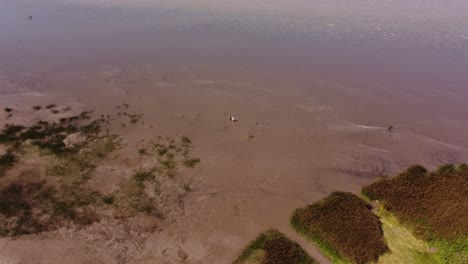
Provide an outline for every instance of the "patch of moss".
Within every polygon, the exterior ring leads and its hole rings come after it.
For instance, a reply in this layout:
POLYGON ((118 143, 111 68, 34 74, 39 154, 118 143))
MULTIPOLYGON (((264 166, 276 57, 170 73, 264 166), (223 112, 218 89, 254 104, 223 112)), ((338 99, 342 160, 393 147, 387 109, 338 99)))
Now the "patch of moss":
POLYGON ((187 137, 183 136, 181 139, 181 143, 184 145, 189 145, 191 144, 191 140, 187 137))
POLYGON ((144 183, 147 181, 156 179, 152 171, 139 171, 141 172, 137 172, 134 176, 133 174, 132 178, 140 187, 144 188, 144 183))
POLYGON ((197 164, 201 162, 202 161, 198 158, 188 158, 190 159, 185 159, 183 162, 186 167, 192 168, 196 166, 197 164))

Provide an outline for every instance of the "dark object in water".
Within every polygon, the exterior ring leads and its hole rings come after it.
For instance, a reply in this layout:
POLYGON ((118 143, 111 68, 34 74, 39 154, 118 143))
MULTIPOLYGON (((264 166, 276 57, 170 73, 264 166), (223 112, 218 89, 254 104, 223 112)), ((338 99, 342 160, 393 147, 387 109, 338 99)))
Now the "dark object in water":
POLYGON ((33 17, 31 16, 26 17, 29 18, 27 19, 31 21, 33 17))
POLYGON ((387 129, 389 132, 392 132, 393 128, 393 126, 388 126, 387 129))

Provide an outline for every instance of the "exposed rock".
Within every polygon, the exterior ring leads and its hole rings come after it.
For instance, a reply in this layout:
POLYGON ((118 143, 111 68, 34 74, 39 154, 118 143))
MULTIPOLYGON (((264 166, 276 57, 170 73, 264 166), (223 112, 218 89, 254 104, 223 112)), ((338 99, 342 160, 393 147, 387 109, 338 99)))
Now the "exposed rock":
POLYGON ((82 133, 72 133, 74 134, 69 134, 63 141, 66 146, 70 148, 80 144, 84 142, 87 139, 80 134, 82 133))

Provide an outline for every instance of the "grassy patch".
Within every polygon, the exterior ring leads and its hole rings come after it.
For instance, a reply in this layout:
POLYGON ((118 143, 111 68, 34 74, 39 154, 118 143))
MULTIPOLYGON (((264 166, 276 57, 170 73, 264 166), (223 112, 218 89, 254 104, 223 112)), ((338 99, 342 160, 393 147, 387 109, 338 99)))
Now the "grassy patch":
POLYGON ((312 264, 317 262, 310 257, 298 244, 290 240, 281 233, 275 230, 270 230, 261 234, 245 248, 234 264, 252 263, 271 264, 280 264, 284 263, 293 264, 312 264))
POLYGON ((451 165, 447 165, 440 167, 436 172, 429 172, 424 168, 420 166, 413 166, 404 172, 392 178, 384 178, 366 186, 361 190, 369 199, 381 201, 385 209, 393 213, 400 221, 413 227, 416 235, 426 240, 430 241, 434 239, 457 239, 468 235, 468 223, 467 219, 468 205, 468 171, 464 165, 457 168, 451 165))
POLYGON ((385 239, 389 248, 389 251, 380 257, 378 263, 384 264, 403 263, 416 263, 414 264, 422 263, 445 263, 440 261, 437 255, 430 253, 430 244, 414 236, 411 231, 399 223, 395 216, 381 208, 380 207, 377 213, 381 221, 385 239))
POLYGON ((351 193, 335 192, 329 196, 313 204, 295 211, 291 219, 291 225, 301 234, 315 242, 329 258, 330 257, 334 263, 345 263, 349 262, 358 263, 365 263, 378 260, 379 256, 386 252, 388 248, 384 240, 381 224, 378 218, 372 213, 370 205, 362 199, 351 193))
POLYGON ((178 165, 183 165, 190 168, 194 167, 201 162, 201 159, 192 157, 190 155, 192 141, 187 137, 181 137, 179 141, 168 137, 164 138, 160 137, 155 142, 151 140, 150 145, 143 149, 145 150, 138 152, 143 155, 154 156, 158 160, 160 171, 171 177, 175 176, 178 169, 178 165))
MULTIPOLYGON (((9 148, 6 154, 0 156, 0 173, 14 165, 18 155, 34 155, 38 158, 45 159, 45 165, 40 165, 33 171, 26 171, 10 181, 0 183, 0 236, 15 236, 50 231, 69 224, 80 225, 86 225, 98 220, 99 207, 110 203, 110 200, 85 185, 90 178, 97 165, 97 160, 104 157, 119 147, 120 138, 112 135, 102 135, 100 125, 107 120, 99 119, 88 123, 89 112, 84 112, 79 115, 60 120, 60 123, 51 123, 44 121, 40 121, 28 127, 8 123, 0 132, 0 143, 9 148), (72 145, 66 145, 65 139, 72 134, 83 139, 72 145)), ((49 106, 50 110, 56 106, 49 106)))
POLYGON ((377 263, 381 264, 408 263, 422 264, 429 263, 440 264, 449 263, 460 264, 468 262, 468 239, 464 238, 449 241, 438 239, 428 242, 421 239, 415 236, 411 229, 400 223, 394 215, 380 206, 377 213, 382 223, 385 238, 389 248, 389 252, 380 257, 377 263))
MULTIPOLYGON (((384 178, 366 186, 362 190, 364 195, 373 200, 379 200, 385 210, 394 215, 403 225, 411 228, 412 232, 417 237, 426 241, 433 248, 434 252, 430 254, 418 254, 424 258, 416 263, 428 263, 423 260, 428 257, 440 263, 468 263, 468 223, 467 219, 468 205, 468 166, 464 164, 457 167, 449 164, 440 167, 435 172, 429 172, 421 166, 412 166, 402 173, 392 178, 384 178)), ((401 250, 407 253, 408 250, 401 250)))
POLYGON ((81 143, 86 144, 101 133, 101 125, 108 120, 101 118, 88 123, 84 121, 89 119, 89 112, 85 111, 78 115, 60 119, 58 123, 54 122, 50 123, 46 121, 39 121, 35 124, 28 127, 14 124, 6 124, 0 132, 0 143, 2 144, 20 146, 25 142, 30 141, 32 144, 49 151, 54 154, 59 155, 72 153, 77 151, 82 146, 67 146, 64 141, 70 134, 78 133, 89 139, 81 143))
POLYGON ((441 239, 437 239, 430 242, 430 245, 438 250, 435 256, 438 260, 439 263, 444 263, 463 264, 468 263, 468 238, 466 236, 458 239, 454 239, 449 241, 441 239))

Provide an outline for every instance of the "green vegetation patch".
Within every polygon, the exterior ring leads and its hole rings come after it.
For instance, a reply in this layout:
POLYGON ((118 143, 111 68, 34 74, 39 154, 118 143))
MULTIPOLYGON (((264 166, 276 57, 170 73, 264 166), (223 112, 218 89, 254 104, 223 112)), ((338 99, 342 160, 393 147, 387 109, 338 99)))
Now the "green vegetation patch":
POLYGON ((425 241, 418 238, 412 234, 411 230, 400 224, 396 217, 384 209, 380 206, 376 213, 379 217, 382 224, 385 239, 389 248, 389 251, 380 257, 378 263, 381 264, 406 263, 424 264, 425 263, 451 263, 449 262, 441 262, 439 257, 437 255, 430 252, 431 245, 425 241))
POLYGON ((385 209, 393 213, 400 221, 413 227, 416 235, 428 241, 439 239, 459 239, 468 236, 468 170, 466 165, 462 165, 458 167, 451 165, 446 165, 441 167, 436 172, 429 172, 424 168, 420 166, 412 166, 404 172, 392 178, 384 178, 366 186, 362 190, 363 194, 373 200, 379 200, 383 205, 385 209))
POLYGON ((39 121, 35 124, 28 127, 15 124, 6 124, 0 132, 0 144, 11 145, 18 147, 22 145, 25 142, 30 142, 34 145, 58 155, 76 152, 81 147, 80 145, 68 146, 65 144, 65 140, 70 134, 79 133, 84 137, 91 138, 97 136, 101 131, 101 124, 108 120, 103 119, 99 119, 89 123, 83 123, 83 121, 89 119, 89 112, 85 111, 78 115, 60 119, 60 122, 54 122, 50 123, 46 121, 39 121))
POLYGON ((245 248, 234 264, 254 263, 269 264, 282 264, 286 263, 291 264, 312 264, 317 262, 308 255, 297 243, 290 240, 280 232, 275 230, 268 230, 260 235, 245 248))
POLYGON ((127 181, 121 184, 120 188, 115 194, 115 202, 120 216, 131 216, 137 213, 142 213, 159 218, 163 218, 163 216, 157 208, 155 199, 159 194, 160 190, 159 189, 160 185, 154 174, 156 172, 152 170, 141 170, 136 173, 127 181))
POLYGON ((4 181, 0 182, 0 236, 14 236, 51 231, 66 225, 86 225, 99 220, 100 208, 112 202, 108 199, 85 184, 91 177, 99 161, 120 147, 120 137, 101 133, 101 125, 109 121, 103 118, 89 122, 90 112, 85 111, 78 115, 60 119, 60 122, 52 122, 40 121, 30 126, 7 124, 0 132, 0 143, 7 149, 6 153, 0 156, 0 176, 15 165, 16 161, 24 155, 31 155, 43 160, 44 164, 39 163, 36 169, 23 171, 17 176, 4 181), (72 135, 75 139, 67 144, 68 137, 72 135))
POLYGON ((187 158, 186 160, 185 158, 183 162, 186 167, 188 167, 192 168, 196 166, 196 165, 200 162, 202 161, 198 158, 187 158))
POLYGON ((202 161, 200 158, 191 157, 190 153, 192 149, 192 141, 188 138, 184 136, 178 141, 169 137, 164 138, 159 136, 156 140, 152 140, 146 148, 142 148, 138 151, 140 155, 151 156, 155 157, 157 160, 159 165, 158 169, 161 173, 172 177, 176 175, 178 169, 178 165, 183 165, 189 168, 193 168, 202 161))
MULTIPOLYGON (((161 197, 163 183, 159 181, 163 176, 175 177, 178 165, 195 166, 200 160, 190 156, 191 140, 185 137, 178 141, 168 137, 164 138, 158 137, 158 142, 153 142, 139 153, 149 161, 150 168, 138 170, 134 175, 119 182, 117 186, 107 193, 99 193, 90 180, 97 176, 96 168, 112 159, 109 155, 122 148, 122 137, 102 131, 105 126, 110 124, 111 117, 102 115, 97 119, 91 118, 91 112, 85 111, 77 115, 61 118, 56 122, 39 121, 29 126, 14 124, 7 124, 0 131, 0 143, 5 151, 0 156, 0 176, 4 176, 0 182, 0 236, 12 237, 51 231, 64 227, 88 225, 105 217, 128 219, 135 216, 165 218, 161 209, 170 197, 168 196, 161 197), (9 174, 4 173, 13 168, 9 174)), ((186 192, 191 191, 190 184, 181 185, 186 192)), ((47 109, 56 110, 56 105, 47 105, 47 109)))
MULTIPOLYGON (((428 172, 424 167, 416 165, 409 168, 404 172, 392 178, 383 178, 362 188, 362 192, 369 198, 380 202, 385 210, 392 214, 405 226, 409 227, 417 237, 427 241, 432 250, 430 257, 434 263, 468 263, 468 166, 464 164, 457 167, 449 164, 442 166, 434 172, 428 172)), ((416 263, 430 263, 426 261, 419 261, 416 263)))
POLYGON ((377 261, 380 255, 384 254, 388 249, 384 239, 383 233, 380 222, 377 216, 372 213, 370 205, 362 199, 352 193, 340 192, 335 192, 327 197, 313 204, 295 211, 291 219, 291 225, 301 234, 315 242, 322 250, 326 254, 336 263, 364 263, 377 261))
MULTIPOLYGON (((50 182, 44 179, 28 179, 20 178, 0 188, 0 236, 16 236, 54 230, 62 226, 72 223, 78 225, 90 224, 98 219, 92 206, 99 194, 79 188, 58 188, 50 182)), ((34 174, 34 172, 26 172, 29 174, 34 174)))

